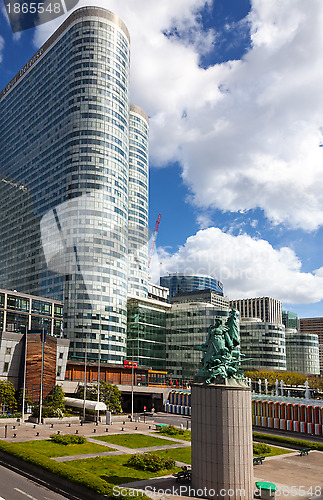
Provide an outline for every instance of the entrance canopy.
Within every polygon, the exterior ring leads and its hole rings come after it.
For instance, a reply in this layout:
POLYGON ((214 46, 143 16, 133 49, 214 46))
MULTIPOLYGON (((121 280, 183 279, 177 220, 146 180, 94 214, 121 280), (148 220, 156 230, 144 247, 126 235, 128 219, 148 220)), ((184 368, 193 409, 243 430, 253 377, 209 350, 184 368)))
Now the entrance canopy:
MULTIPOLYGON (((102 411, 106 411, 107 409, 106 405, 105 403, 88 400, 85 400, 85 409, 87 410, 102 411)), ((65 404, 68 406, 79 408, 83 408, 84 406, 84 400, 82 399, 73 398, 65 397, 65 404)))

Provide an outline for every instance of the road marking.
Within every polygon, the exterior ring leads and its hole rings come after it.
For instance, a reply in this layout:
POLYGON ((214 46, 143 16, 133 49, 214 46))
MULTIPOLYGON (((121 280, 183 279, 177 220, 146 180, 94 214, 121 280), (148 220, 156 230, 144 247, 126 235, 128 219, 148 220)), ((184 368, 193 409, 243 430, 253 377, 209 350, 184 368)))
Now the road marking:
POLYGON ((21 490, 17 488, 14 488, 14 490, 24 495, 32 500, 37 500, 36 498, 21 490))

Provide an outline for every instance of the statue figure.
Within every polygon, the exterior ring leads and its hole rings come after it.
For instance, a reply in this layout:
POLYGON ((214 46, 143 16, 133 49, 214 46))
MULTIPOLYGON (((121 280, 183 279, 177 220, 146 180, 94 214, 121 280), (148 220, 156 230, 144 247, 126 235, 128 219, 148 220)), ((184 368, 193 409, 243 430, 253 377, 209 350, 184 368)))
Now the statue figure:
POLYGON ((244 379, 242 370, 239 367, 242 356, 238 347, 240 342, 239 331, 237 320, 237 311, 233 308, 225 324, 224 325, 221 318, 216 318, 215 323, 209 326, 207 338, 204 344, 196 348, 203 351, 202 362, 202 366, 197 375, 198 378, 203 378, 206 384, 210 384, 217 378, 228 379, 232 378, 239 379, 244 379))
POLYGON ((265 382, 265 393, 267 396, 268 392, 268 380, 266 377, 265 382))
POLYGON ((237 347, 240 343, 240 337, 238 323, 237 318, 238 314, 236 309, 232 308, 230 315, 226 323, 226 324, 228 328, 228 332, 233 344, 233 347, 237 347))
POLYGON ((277 378, 275 381, 275 396, 279 396, 278 389, 278 385, 279 383, 277 378))

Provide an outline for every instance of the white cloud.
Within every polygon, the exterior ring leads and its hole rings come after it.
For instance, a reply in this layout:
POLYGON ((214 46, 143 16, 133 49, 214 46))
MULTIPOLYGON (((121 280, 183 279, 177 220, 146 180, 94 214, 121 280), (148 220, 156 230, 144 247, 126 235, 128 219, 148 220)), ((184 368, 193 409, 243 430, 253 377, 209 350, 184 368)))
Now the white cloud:
POLYGON ((211 226, 212 226, 212 220, 211 216, 206 213, 201 213, 196 217, 196 221, 200 228, 201 229, 205 229, 211 226))
POLYGON ((265 240, 252 238, 246 234, 237 236, 233 236, 215 227, 198 231, 196 235, 189 237, 184 245, 180 247, 178 251, 172 254, 162 249, 158 248, 158 258, 152 264, 152 275, 156 281, 159 273, 164 274, 176 272, 209 274, 223 282, 225 294, 231 299, 261 296, 270 296, 291 304, 317 302, 323 299, 323 267, 313 273, 306 273, 301 271, 301 263, 294 251, 287 247, 275 249, 265 240))
MULTIPOLYGON (((321 88, 323 77, 323 2, 319 0, 270 0, 251 0, 252 8, 247 20, 249 25, 252 43, 250 50, 242 60, 215 65, 205 70, 199 67, 199 54, 211 48, 217 41, 217 33, 201 32, 196 9, 204 5, 204 0, 164 0, 160 2, 149 0, 103 0, 95 3, 116 12, 126 23, 131 34, 132 52, 131 92, 133 101, 145 109, 151 118, 151 155, 154 163, 161 166, 170 161, 179 161, 183 168, 183 178, 191 189, 193 203, 204 209, 215 207, 226 211, 238 211, 261 207, 272 222, 312 230, 323 225, 323 179, 322 174, 323 148, 319 147, 322 139, 323 95, 321 88), (183 37, 181 41, 177 38, 168 38, 162 33, 175 26, 183 37)), ((61 18, 37 28, 35 41, 37 45, 44 41, 61 22, 61 18)), ((77 7, 90 3, 81 1, 77 7)))

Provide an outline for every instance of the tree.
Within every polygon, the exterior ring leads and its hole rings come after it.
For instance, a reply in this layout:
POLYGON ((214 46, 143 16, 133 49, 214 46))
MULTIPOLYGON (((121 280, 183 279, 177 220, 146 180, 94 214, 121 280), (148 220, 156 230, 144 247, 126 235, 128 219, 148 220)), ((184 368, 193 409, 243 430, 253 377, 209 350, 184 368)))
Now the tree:
POLYGON ((14 387, 11 382, 7 381, 0 381, 0 406, 2 413, 8 412, 9 410, 12 414, 16 411, 17 407, 17 403, 15 395, 15 391, 14 387))
MULTIPOLYGON (((47 401, 43 401, 42 417, 47 418, 58 417, 60 418, 64 416, 65 406, 64 402, 65 394, 60 386, 55 386, 48 397, 47 401)), ((39 405, 35 405, 33 409, 32 416, 39 416, 39 405)))
POLYGON ((121 392, 116 385, 109 384, 103 381, 100 381, 100 401, 104 402, 107 406, 107 409, 113 413, 122 413, 121 400, 121 392))
MULTIPOLYGON (((100 380, 100 401, 106 404, 107 410, 117 414, 122 413, 121 400, 121 393, 118 387, 115 385, 110 384, 100 380)), ((86 399, 93 401, 97 401, 97 385, 86 388, 86 399)), ((77 393, 77 395, 80 399, 84 398, 84 388, 80 387, 77 393)))

